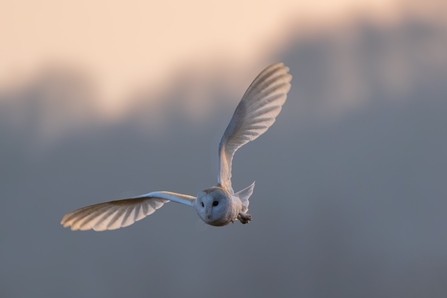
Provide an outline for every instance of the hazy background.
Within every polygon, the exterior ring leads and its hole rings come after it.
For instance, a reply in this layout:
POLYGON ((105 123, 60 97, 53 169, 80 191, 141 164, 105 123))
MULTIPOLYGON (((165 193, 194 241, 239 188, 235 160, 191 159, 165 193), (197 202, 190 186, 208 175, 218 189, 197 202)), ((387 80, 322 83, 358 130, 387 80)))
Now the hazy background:
POLYGON ((120 2, 0 1, 0 297, 422 297, 445 297, 447 292, 447 27, 447 6, 444 1, 333 1, 329 3, 300 1, 228 1, 218 6, 205 1, 151 3, 134 1, 120 2), (236 191, 257 180, 250 207, 253 222, 244 226, 239 223, 222 228, 207 227, 200 221, 193 209, 172 203, 131 227, 110 232, 71 232, 58 224, 64 214, 82 206, 158 190, 169 190, 193 195, 216 183, 217 145, 235 107, 248 84, 268 64, 280 61, 289 66, 294 77, 288 101, 274 126, 264 136, 242 148, 235 156, 233 183, 236 191))

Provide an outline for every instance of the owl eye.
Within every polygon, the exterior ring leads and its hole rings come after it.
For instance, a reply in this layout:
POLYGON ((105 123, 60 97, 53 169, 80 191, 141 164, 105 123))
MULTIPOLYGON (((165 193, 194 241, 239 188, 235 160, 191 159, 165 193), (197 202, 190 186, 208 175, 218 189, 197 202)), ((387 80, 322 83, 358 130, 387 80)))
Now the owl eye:
POLYGON ((204 203, 202 202, 201 201, 201 206, 204 207, 204 203))
POLYGON ((213 205, 212 203, 213 206, 217 206, 219 202, 217 201, 213 201, 213 205))

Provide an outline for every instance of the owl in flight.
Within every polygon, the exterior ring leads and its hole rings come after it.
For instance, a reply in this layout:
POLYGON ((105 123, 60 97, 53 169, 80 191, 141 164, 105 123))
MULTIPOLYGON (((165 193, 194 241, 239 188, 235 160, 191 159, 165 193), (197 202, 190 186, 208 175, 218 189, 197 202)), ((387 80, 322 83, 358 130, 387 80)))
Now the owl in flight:
POLYGON ((263 134, 274 122, 287 98, 292 77, 288 72, 289 68, 285 67, 282 63, 267 66, 255 79, 245 93, 238 105, 220 141, 218 149, 219 162, 218 181, 217 185, 199 192, 196 197, 188 195, 165 191, 152 192, 131 198, 97 204, 81 208, 65 215, 60 223, 65 227, 69 227, 73 230, 88 230, 92 229, 96 231, 113 230, 131 225, 136 222, 153 213, 169 201, 180 203, 194 208, 205 223, 214 226, 224 226, 237 220, 244 224, 248 223, 253 217, 248 213, 249 199, 253 192, 255 183, 238 192, 234 192, 231 183, 232 160, 234 154, 239 148, 263 134))

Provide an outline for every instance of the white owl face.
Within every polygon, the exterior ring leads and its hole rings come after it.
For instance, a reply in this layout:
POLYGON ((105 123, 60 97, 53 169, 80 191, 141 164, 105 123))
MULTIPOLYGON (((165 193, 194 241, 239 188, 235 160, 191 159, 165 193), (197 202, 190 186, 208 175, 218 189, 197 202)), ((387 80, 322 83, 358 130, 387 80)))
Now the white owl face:
POLYGON ((195 204, 198 214, 203 221, 211 225, 220 226, 228 224, 229 220, 228 218, 231 211, 230 201, 228 196, 224 190, 220 188, 214 187, 203 191, 198 194, 197 199, 195 204))

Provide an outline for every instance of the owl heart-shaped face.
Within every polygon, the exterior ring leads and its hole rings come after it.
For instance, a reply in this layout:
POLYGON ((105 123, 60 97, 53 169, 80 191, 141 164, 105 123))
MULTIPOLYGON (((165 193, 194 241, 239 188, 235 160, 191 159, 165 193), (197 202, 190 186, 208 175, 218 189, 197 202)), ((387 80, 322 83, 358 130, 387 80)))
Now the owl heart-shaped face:
POLYGON ((196 203, 196 207, 198 214, 204 222, 211 225, 220 226, 228 224, 231 221, 229 220, 231 211, 230 196, 225 190, 219 187, 215 187, 203 191, 198 194, 196 203))

